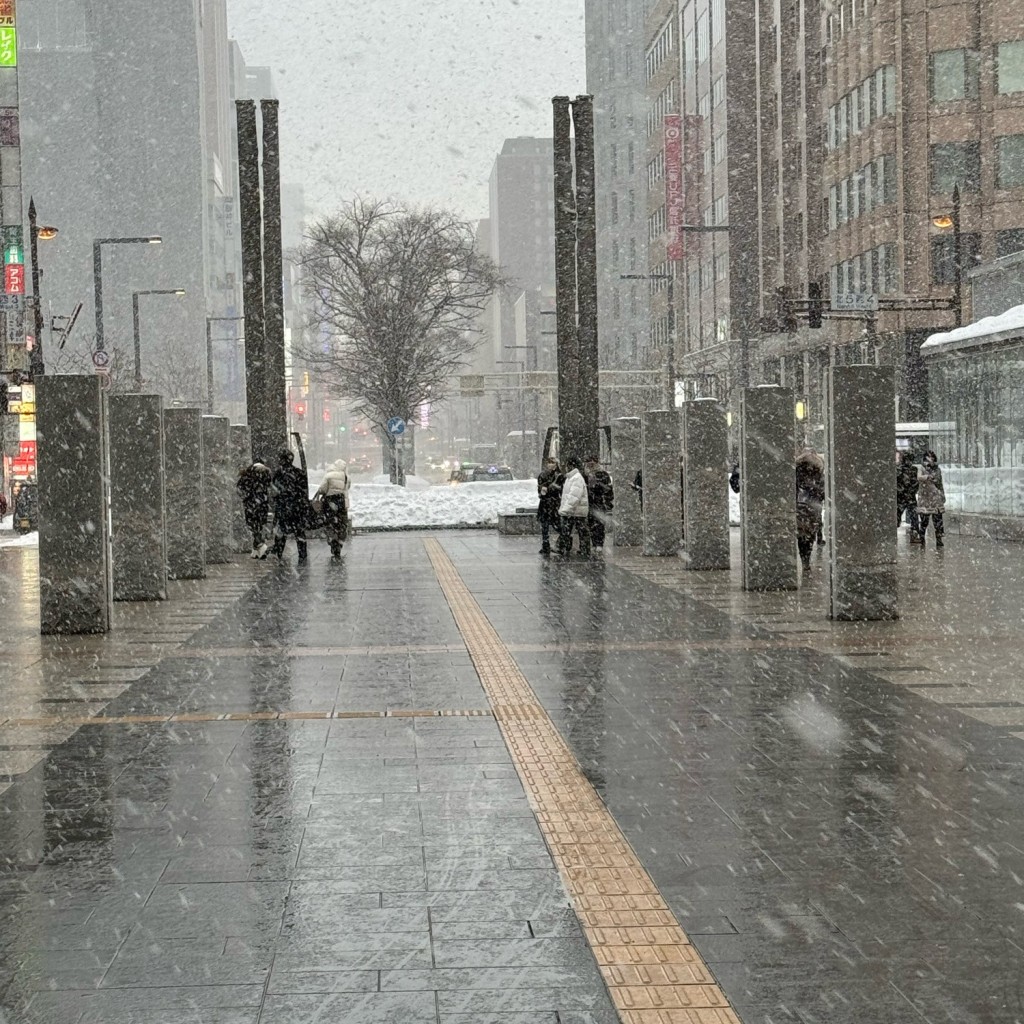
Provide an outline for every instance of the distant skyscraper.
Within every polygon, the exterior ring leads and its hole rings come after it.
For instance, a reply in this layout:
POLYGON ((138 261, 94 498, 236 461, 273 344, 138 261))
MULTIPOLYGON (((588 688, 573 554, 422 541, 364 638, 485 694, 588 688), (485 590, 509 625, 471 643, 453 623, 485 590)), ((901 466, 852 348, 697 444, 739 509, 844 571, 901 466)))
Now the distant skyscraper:
POLYGON ((60 234, 41 255, 45 272, 44 315, 68 314, 80 300, 86 308, 64 355, 66 369, 77 369, 75 353, 86 367, 93 326, 92 248, 95 238, 162 235, 162 246, 112 245, 103 248, 104 323, 107 345, 119 363, 130 363, 132 347, 132 291, 182 286, 185 297, 147 296, 142 305, 143 376, 170 399, 201 401, 205 384, 205 316, 232 308, 233 183, 228 80, 230 71, 224 0, 205 0, 201 17, 194 0, 163 0, 139 16, 139 5, 87 3, 83 0, 26 0, 19 4, 24 199, 34 195, 41 219, 60 228, 60 234))
MULTIPOLYGON (((658 366, 650 331, 650 283, 640 280, 623 280, 621 275, 648 273, 647 204, 647 141, 642 129, 646 112, 646 96, 642 74, 644 51, 644 0, 588 0, 586 8, 587 87, 595 102, 596 176, 598 203, 599 333, 602 368, 628 370, 658 366)), ((602 394, 606 417, 627 414, 646 404, 639 392, 614 394, 602 394)), ((654 404, 662 402, 659 391, 654 404)))

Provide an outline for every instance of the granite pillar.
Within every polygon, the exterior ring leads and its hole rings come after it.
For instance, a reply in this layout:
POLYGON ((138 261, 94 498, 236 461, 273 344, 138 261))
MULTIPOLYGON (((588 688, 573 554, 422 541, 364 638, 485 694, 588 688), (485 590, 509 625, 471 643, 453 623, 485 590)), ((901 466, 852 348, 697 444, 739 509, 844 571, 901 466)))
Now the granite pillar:
POLYGON ((893 450, 895 431, 894 372, 891 366, 857 365, 831 368, 828 380, 826 479, 830 617, 845 621, 886 620, 898 618, 893 450))
POLYGON ((793 391, 776 385, 744 389, 741 396, 740 448, 741 494, 741 528, 744 589, 758 591, 792 590, 797 586, 795 471, 795 411, 793 391))
POLYGON ((125 394, 109 396, 107 410, 110 453, 110 481, 111 539, 114 599, 120 601, 146 601, 167 599, 167 588, 162 397, 158 395, 125 394))
POLYGON ((108 461, 105 415, 99 376, 95 375, 37 376, 37 415, 39 534, 40 626, 42 635, 104 634, 110 630, 112 591, 108 525, 108 461))
POLYGON ((727 481, 728 475, 728 428, 725 411, 715 399, 705 398, 685 403, 683 409, 684 486, 683 493, 685 532, 683 558, 688 568, 694 570, 730 569, 729 505, 727 481))
POLYGON ((615 420, 612 426, 612 474, 616 492, 614 512, 613 543, 615 547, 632 547, 640 545, 643 539, 642 509, 638 497, 632 486, 637 473, 641 468, 641 422, 639 417, 625 417, 615 420))
POLYGON ((252 549, 252 536, 246 525, 244 505, 238 492, 233 486, 242 470, 250 466, 253 460, 250 427, 243 425, 231 425, 230 432, 232 459, 232 490, 229 496, 232 525, 232 551, 237 554, 248 554, 252 549))
POLYGON ((646 411, 641 418, 641 433, 643 488, 643 555, 648 556, 678 556, 682 538, 679 414, 675 410, 646 411))
POLYGON ((172 408, 164 410, 166 525, 168 570, 169 578, 178 580, 201 579, 206 576, 206 554, 204 516, 202 424, 203 414, 200 408, 172 408))
POLYGON ((204 415, 202 419, 202 451, 203 455, 202 472, 204 496, 204 524, 207 564, 219 564, 229 561, 233 546, 230 504, 233 488, 231 477, 232 456, 230 436, 230 424, 227 417, 204 415))

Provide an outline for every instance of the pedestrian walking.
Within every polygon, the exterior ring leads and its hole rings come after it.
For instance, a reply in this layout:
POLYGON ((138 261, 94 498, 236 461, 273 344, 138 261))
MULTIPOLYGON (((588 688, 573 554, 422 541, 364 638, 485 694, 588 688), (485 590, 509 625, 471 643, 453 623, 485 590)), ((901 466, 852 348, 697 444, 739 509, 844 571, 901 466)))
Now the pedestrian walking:
POLYGON ((919 485, 917 469, 910 452, 897 450, 896 483, 897 507, 897 528, 902 523, 905 515, 910 529, 910 543, 920 543, 920 532, 917 500, 919 485))
POLYGON ((539 553, 546 556, 551 554, 550 539, 550 532, 552 528, 561 536, 560 531, 561 525, 559 511, 561 500, 564 477, 557 460, 549 456, 545 461, 537 481, 539 503, 537 514, 541 529, 542 545, 539 553))
POLYGON ((252 548, 251 557, 255 559, 266 558, 268 547, 266 540, 266 529, 270 508, 270 494, 273 477, 271 470, 263 463, 257 460, 241 470, 237 481, 236 488, 242 500, 246 525, 252 536, 252 548))
POLYGON ((935 542, 937 548, 943 548, 945 496, 943 480, 936 453, 929 450, 924 456, 922 463, 917 469, 917 509, 919 520, 919 535, 922 548, 925 544, 929 522, 934 522, 935 542))
POLYGON ((797 456, 795 471, 798 551, 804 571, 809 571, 811 567, 811 554, 822 524, 822 510, 825 494, 824 463, 821 457, 811 448, 806 448, 797 456))
POLYGON ((632 484, 632 489, 636 494, 642 512, 643 506, 643 480, 642 469, 637 470, 637 471, 632 484))
POLYGON ((337 460, 328 470, 314 496, 314 505, 319 504, 319 511, 324 515, 325 531, 329 541, 332 558, 336 560, 340 558, 343 544, 348 539, 349 521, 349 496, 351 484, 345 460, 337 460))
POLYGON ((560 524, 559 554, 570 555, 572 551, 574 531, 579 535, 579 553, 586 558, 590 554, 589 507, 587 480, 583 474, 581 460, 573 455, 567 462, 567 473, 563 486, 559 510, 560 524))
POLYGON ((600 464, 598 457, 592 455, 587 460, 585 467, 588 489, 588 502, 589 510, 588 523, 594 548, 603 549, 608 523, 611 519, 614 506, 614 490, 612 477, 600 464))
POLYGON ((308 553, 305 530, 309 516, 308 482, 305 473, 294 466, 294 453, 287 449, 280 451, 278 470, 273 474, 272 487, 274 502, 274 542, 272 553, 282 560, 288 535, 295 535, 299 562, 305 563, 308 553))

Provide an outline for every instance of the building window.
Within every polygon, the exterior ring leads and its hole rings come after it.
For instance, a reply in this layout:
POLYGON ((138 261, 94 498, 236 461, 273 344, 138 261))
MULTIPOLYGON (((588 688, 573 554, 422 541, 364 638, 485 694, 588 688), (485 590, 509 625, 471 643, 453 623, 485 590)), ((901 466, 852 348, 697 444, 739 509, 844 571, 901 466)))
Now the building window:
POLYGON ((611 195, 610 207, 612 224, 617 224, 619 219, 618 198, 617 193, 613 192, 611 195))
POLYGON ((630 238, 629 247, 629 270, 635 270, 637 266, 637 243, 635 238, 630 238))
POLYGON ((714 82, 712 88, 712 100, 713 106, 718 106, 725 101, 725 75, 720 75, 714 82))
POLYGON ((628 174, 632 176, 635 172, 635 144, 631 141, 628 145, 627 156, 627 160, 628 174))
POLYGON ((710 30, 708 13, 706 12, 698 16, 696 24, 697 36, 697 65, 701 64, 709 58, 710 54, 710 30))
POLYGON ((719 254, 714 257, 714 276, 716 282, 723 282, 727 279, 728 273, 728 256, 724 254, 719 254))
POLYGON ((930 97, 933 102, 945 102, 977 98, 979 65, 977 54, 963 49, 953 49, 933 53, 930 58, 929 71, 929 87, 930 97))
POLYGON ((1011 135, 997 138, 997 175, 996 186, 1001 189, 1014 188, 1024 186, 1024 135, 1011 135))
POLYGON ((695 73, 696 63, 696 52, 694 31, 687 32, 684 38, 684 66, 686 74, 691 75, 695 73))
POLYGON ((995 235, 995 250, 996 259, 1024 251, 1024 228, 1014 228, 997 231, 995 235))
POLYGON ((895 66, 889 65, 878 69, 875 74, 875 95, 877 116, 881 117, 894 112, 896 108, 896 89, 895 66))
POLYGON ((699 98, 697 107, 698 113, 701 117, 710 118, 711 110, 711 97, 709 93, 706 93, 699 98))
POLYGON ((721 42, 724 37, 725 25, 725 0, 712 0, 712 13, 711 20, 712 42, 715 44, 721 42))
POLYGON ((716 165, 721 163, 725 160, 727 151, 726 139, 726 135, 724 134, 715 138, 713 142, 713 161, 716 165))
POLYGON ((952 142, 933 144, 930 148, 930 170, 932 194, 942 194, 951 192, 956 184, 963 191, 976 192, 980 187, 980 155, 978 142, 952 142))
POLYGON ((996 64, 997 90, 998 94, 1007 94, 1024 91, 1024 40, 1017 40, 998 44, 996 64))
MULTIPOLYGON (((956 280, 956 267, 954 255, 954 239, 951 233, 931 237, 931 259, 932 281, 933 285, 953 285, 956 280)), ((962 233, 961 238, 961 247, 962 269, 964 276, 977 265, 980 253, 980 235, 975 233, 962 233)))

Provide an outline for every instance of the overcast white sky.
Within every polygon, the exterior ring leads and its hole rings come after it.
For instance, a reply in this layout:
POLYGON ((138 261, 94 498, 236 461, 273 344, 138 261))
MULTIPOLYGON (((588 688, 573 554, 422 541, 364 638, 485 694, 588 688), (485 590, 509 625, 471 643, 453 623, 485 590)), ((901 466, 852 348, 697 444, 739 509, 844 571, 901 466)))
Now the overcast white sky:
POLYGON ((286 4, 264 0, 228 0, 230 26, 248 64, 272 66, 281 103, 283 178, 304 184, 311 213, 327 212, 355 191, 445 206, 473 220, 487 214, 487 184, 492 162, 505 138, 522 135, 551 136, 551 96, 585 93, 583 0, 291 0, 286 4))

